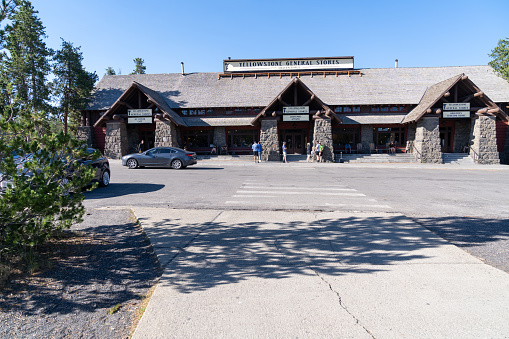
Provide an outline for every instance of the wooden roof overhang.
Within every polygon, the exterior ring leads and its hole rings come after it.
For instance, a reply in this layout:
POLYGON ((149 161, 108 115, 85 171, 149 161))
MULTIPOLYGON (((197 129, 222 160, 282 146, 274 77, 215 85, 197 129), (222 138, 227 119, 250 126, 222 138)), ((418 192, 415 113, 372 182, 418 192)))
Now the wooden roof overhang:
POLYGON ((251 121, 252 126, 258 124, 260 120, 266 117, 271 117, 279 119, 282 119, 282 107, 299 106, 310 106, 310 114, 313 114, 313 119, 322 118, 322 114, 329 118, 337 123, 342 123, 341 119, 321 100, 298 78, 294 78, 257 116, 251 121))
POLYGON ((420 103, 403 119, 402 123, 404 124, 416 122, 424 116, 441 114, 443 103, 465 103, 469 102, 471 114, 497 116, 502 120, 509 121, 509 116, 468 78, 468 76, 463 73, 438 83, 429 87, 421 99, 420 103))
POLYGON ((173 111, 158 93, 143 85, 137 82, 133 82, 122 94, 115 102, 98 120, 94 125, 94 127, 98 127, 105 123, 106 121, 111 120, 125 121, 127 118, 127 109, 154 109, 153 118, 163 121, 170 121, 174 123, 178 126, 188 126, 185 122, 177 113, 173 111))

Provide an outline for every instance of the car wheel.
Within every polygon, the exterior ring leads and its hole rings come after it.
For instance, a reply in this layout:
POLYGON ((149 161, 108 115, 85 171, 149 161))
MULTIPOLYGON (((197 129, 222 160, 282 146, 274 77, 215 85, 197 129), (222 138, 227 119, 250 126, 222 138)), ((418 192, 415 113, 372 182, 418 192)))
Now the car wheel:
POLYGON ((171 166, 174 169, 182 169, 183 167, 183 163, 180 159, 176 159, 172 161, 171 166))
POLYGON ((104 171, 103 173, 100 181, 99 184, 101 187, 105 187, 109 185, 110 181, 110 173, 108 171, 104 171))
POLYGON ((127 160, 127 167, 131 169, 134 169, 138 167, 138 163, 136 159, 132 158, 131 158, 127 160))

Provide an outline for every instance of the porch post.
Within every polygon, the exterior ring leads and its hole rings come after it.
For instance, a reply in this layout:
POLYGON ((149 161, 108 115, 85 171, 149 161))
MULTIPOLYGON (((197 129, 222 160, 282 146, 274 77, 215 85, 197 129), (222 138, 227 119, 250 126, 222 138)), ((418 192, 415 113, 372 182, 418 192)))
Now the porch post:
POLYGON ((373 125, 361 125, 361 140, 362 148, 366 153, 370 153, 370 143, 374 143, 373 125))
POLYGON ((170 121, 156 121, 155 140, 154 147, 177 147, 179 146, 177 138, 177 132, 176 127, 174 123, 170 121))
POLYGON ((322 157, 324 161, 334 161, 334 153, 332 139, 332 135, 331 120, 328 118, 319 118, 315 120, 314 129, 313 140, 314 138, 313 144, 316 145, 318 141, 324 146, 322 153, 322 157))
POLYGON ((128 139, 127 132, 126 123, 118 121, 108 121, 106 125, 105 147, 104 154, 107 158, 116 159, 120 159, 124 155, 128 154, 128 139))
POLYGON ((213 144, 217 146, 215 147, 218 147, 218 151, 222 146, 227 145, 226 132, 226 131, 225 127, 215 127, 214 129, 213 140, 213 144))
POLYGON ((264 161, 280 161, 280 153, 279 140, 277 128, 277 120, 261 120, 260 141, 262 148, 262 152, 261 159, 264 161))
POLYGON ((416 156, 417 162, 426 163, 443 163, 440 140, 439 125, 439 117, 422 117, 417 123, 416 133, 415 137, 414 148, 416 151, 416 156))
POLYGON ((475 163, 482 164, 500 164, 500 160, 496 142, 496 117, 492 116, 479 116, 472 119, 471 140, 472 140, 470 148, 470 155, 474 160, 475 163))

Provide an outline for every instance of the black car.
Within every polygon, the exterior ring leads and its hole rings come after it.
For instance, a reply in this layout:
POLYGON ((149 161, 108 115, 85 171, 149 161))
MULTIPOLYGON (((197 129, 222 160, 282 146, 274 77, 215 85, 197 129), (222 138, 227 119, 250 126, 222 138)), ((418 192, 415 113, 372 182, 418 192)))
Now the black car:
POLYGON ((96 175, 92 182, 98 182, 100 187, 104 187, 109 186, 111 173, 108 159, 101 154, 98 158, 94 160, 95 153, 98 150, 91 148, 87 148, 88 155, 84 158, 78 160, 78 163, 83 164, 91 164, 96 170, 96 175))

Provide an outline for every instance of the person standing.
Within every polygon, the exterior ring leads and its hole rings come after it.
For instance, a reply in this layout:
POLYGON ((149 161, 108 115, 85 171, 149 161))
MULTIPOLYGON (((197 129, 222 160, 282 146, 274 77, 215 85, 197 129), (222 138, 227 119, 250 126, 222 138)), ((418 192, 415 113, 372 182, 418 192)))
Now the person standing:
POLYGON ((286 142, 283 142, 282 146, 283 158, 283 162, 286 163, 287 163, 287 149, 286 142))
POLYGON ((254 141, 253 145, 252 143, 252 148, 253 152, 254 160, 255 163, 259 161, 258 156, 258 145, 256 141, 254 141))
POLYGON ((259 143, 258 144, 258 155, 259 161, 257 162, 261 163, 262 150, 263 150, 261 142, 259 143))
POLYGON ((323 151, 324 147, 320 142, 319 153, 319 162, 323 162, 323 151))
POLYGON ((319 141, 318 141, 315 148, 315 153, 317 162, 320 162, 320 155, 321 155, 320 151, 320 147, 321 145, 319 141))
POLYGON ((307 160, 308 164, 310 162, 312 162, 312 148, 310 143, 308 142, 306 146, 307 160))
POLYGON ((140 143, 139 142, 137 149, 138 147, 138 152, 141 153, 143 153, 145 150, 144 140, 142 139, 140 143))

